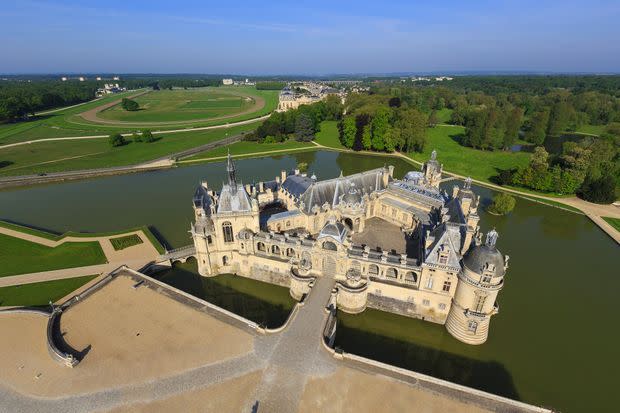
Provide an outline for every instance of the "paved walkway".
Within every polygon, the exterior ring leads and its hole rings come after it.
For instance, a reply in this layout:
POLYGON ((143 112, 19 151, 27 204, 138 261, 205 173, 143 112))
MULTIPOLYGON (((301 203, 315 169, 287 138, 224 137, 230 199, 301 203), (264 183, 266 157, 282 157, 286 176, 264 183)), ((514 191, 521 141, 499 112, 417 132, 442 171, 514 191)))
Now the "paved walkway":
POLYGON ((98 242, 107 260, 106 264, 79 267, 10 276, 0 277, 0 287, 70 278, 81 276, 107 273, 124 264, 133 269, 140 269, 158 257, 159 253, 145 234, 140 230, 109 236, 66 236, 57 240, 52 240, 35 235, 0 226, 0 233, 52 248, 67 242, 98 242), (142 243, 117 251, 113 247, 109 239, 134 234, 141 238, 142 243))
POLYGON ((268 366, 263 375, 257 394, 258 412, 296 412, 308 376, 331 374, 335 370, 334 362, 321 347, 322 333, 327 314, 324 310, 328 303, 335 282, 333 278, 322 277, 317 279, 313 288, 304 305, 286 329, 281 333, 268 361, 268 366))

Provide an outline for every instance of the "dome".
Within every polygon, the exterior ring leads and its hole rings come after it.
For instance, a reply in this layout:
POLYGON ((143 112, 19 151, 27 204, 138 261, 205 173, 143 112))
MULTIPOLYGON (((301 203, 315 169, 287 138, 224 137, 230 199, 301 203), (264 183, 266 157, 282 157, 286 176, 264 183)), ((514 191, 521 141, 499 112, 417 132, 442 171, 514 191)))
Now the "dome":
POLYGON ((488 233, 486 241, 484 245, 475 246, 467 252, 463 259, 464 266, 470 270, 478 274, 483 274, 489 264, 493 270, 493 277, 502 277, 505 273, 505 262, 504 257, 498 249, 494 246, 497 238, 497 232, 494 230, 488 233))
POLYGON ((351 185, 349 189, 345 195, 343 197, 343 201, 347 204, 352 204, 350 205, 358 204, 362 202, 362 200, 360 192, 356 188, 354 183, 351 183, 351 185))

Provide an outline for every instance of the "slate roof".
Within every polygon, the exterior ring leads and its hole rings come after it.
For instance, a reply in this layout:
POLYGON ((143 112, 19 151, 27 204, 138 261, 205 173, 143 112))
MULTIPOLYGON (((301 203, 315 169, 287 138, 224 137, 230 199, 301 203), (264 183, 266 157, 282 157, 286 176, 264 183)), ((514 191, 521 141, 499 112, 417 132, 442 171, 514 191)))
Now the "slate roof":
POLYGON ((220 213, 243 212, 251 212, 251 202, 249 196, 242 185, 238 185, 235 192, 231 191, 231 187, 227 184, 224 184, 217 203, 217 212, 220 213))
POLYGON ((289 175, 282 184, 281 187, 296 198, 299 198, 310 186, 314 181, 310 178, 306 176, 298 175, 289 175))
POLYGON ((443 223, 431 231, 430 236, 434 237, 433 243, 426 249, 424 263, 443 266, 448 266, 458 270, 460 269, 460 252, 462 244, 462 239, 461 226, 449 225, 451 224, 443 223), (444 248, 448 250, 448 258, 447 262, 443 264, 439 262, 440 251, 444 248))
POLYGON ((478 274, 483 274, 485 268, 488 264, 492 264, 494 267, 493 277, 499 277, 504 275, 505 271, 505 263, 504 258, 500 251, 493 247, 483 244, 484 245, 479 245, 472 248, 465 254, 463 261, 465 267, 478 274))

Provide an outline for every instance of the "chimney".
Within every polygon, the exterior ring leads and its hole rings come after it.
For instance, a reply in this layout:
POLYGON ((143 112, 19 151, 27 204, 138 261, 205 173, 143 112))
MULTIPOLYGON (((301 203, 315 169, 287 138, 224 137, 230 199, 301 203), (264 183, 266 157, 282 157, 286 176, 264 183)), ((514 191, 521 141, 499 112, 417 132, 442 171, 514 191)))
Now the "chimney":
POLYGON ((282 170, 281 173, 281 182, 284 182, 285 181, 287 176, 287 172, 284 170, 282 170))
POLYGON ((206 189, 208 189, 208 184, 207 180, 203 180, 201 183, 202 186, 206 189))
POLYGON ((259 183, 259 191, 260 193, 264 192, 264 183, 265 182, 261 181, 259 183))
POLYGON ((299 169, 295 169, 294 173, 296 174, 294 175, 299 175, 300 174, 300 170, 299 169))

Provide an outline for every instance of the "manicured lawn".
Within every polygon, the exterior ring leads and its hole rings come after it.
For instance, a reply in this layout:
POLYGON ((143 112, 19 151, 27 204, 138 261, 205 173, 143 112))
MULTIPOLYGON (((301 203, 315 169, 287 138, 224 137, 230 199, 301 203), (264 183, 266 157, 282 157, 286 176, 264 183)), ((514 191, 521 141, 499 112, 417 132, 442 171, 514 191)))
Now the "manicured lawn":
POLYGON ((620 219, 616 218, 608 217, 602 217, 602 218, 618 231, 620 232, 620 219))
POLYGON ((289 138, 289 140, 281 143, 261 143, 250 141, 242 141, 226 146, 221 147, 208 151, 199 153, 181 162, 208 158, 223 157, 227 155, 228 151, 234 156, 273 151, 278 150, 293 150, 307 148, 316 148, 316 146, 308 142, 298 142, 289 138))
POLYGON ((20 274, 92 265, 102 264, 107 262, 104 254, 98 242, 70 242, 61 244, 56 247, 50 247, 5 235, 0 233, 0 276, 16 275, 20 274))
POLYGON ((110 238, 110 242, 115 250, 120 250, 136 245, 143 244, 142 239, 136 234, 132 234, 130 235, 124 236, 116 238, 110 238))
POLYGON ((190 121, 232 115, 254 108, 258 110, 259 106, 255 97, 251 97, 244 93, 233 90, 221 92, 219 88, 202 88, 198 89, 181 89, 153 91, 134 99, 141 106, 139 111, 126 111, 118 104, 98 114, 101 119, 114 120, 128 122, 163 122, 190 121))
POLYGON ((152 143, 137 143, 131 142, 124 146, 112 148, 108 143, 107 138, 72 141, 60 141, 36 143, 4 149, 0 149, 0 161, 10 163, 0 169, 0 176, 33 174, 128 165, 147 161, 190 148, 211 142, 255 128, 254 124, 204 131, 194 131, 170 134, 155 135, 158 140, 152 143))
POLYGON ((607 126, 608 125, 583 125, 577 129, 576 132, 585 133, 594 135, 598 135, 602 134, 605 130, 607 126))
POLYGON ((437 111, 436 114, 439 121, 439 123, 448 123, 450 120, 453 110, 448 108, 444 108, 442 109, 437 111))
POLYGON ((329 147, 339 149, 346 149, 341 143, 339 138, 338 121, 323 121, 320 125, 320 131, 316 134, 315 141, 320 144, 329 147))
POLYGON ((438 161, 444 165, 444 169, 451 172, 481 180, 487 181, 498 174, 498 170, 509 169, 528 165, 530 158, 530 154, 519 152, 514 153, 501 151, 483 151, 463 146, 458 143, 459 135, 464 132, 464 127, 446 126, 437 126, 428 130, 428 141, 422 154, 416 152, 408 154, 411 158, 421 162, 428 160, 432 151, 436 149, 438 161))
POLYGON ((57 280, 19 285, 0 288, 0 306, 27 306, 31 307, 40 306, 47 306, 51 300, 52 303, 64 297, 95 278, 98 275, 90 275, 86 276, 57 280))

